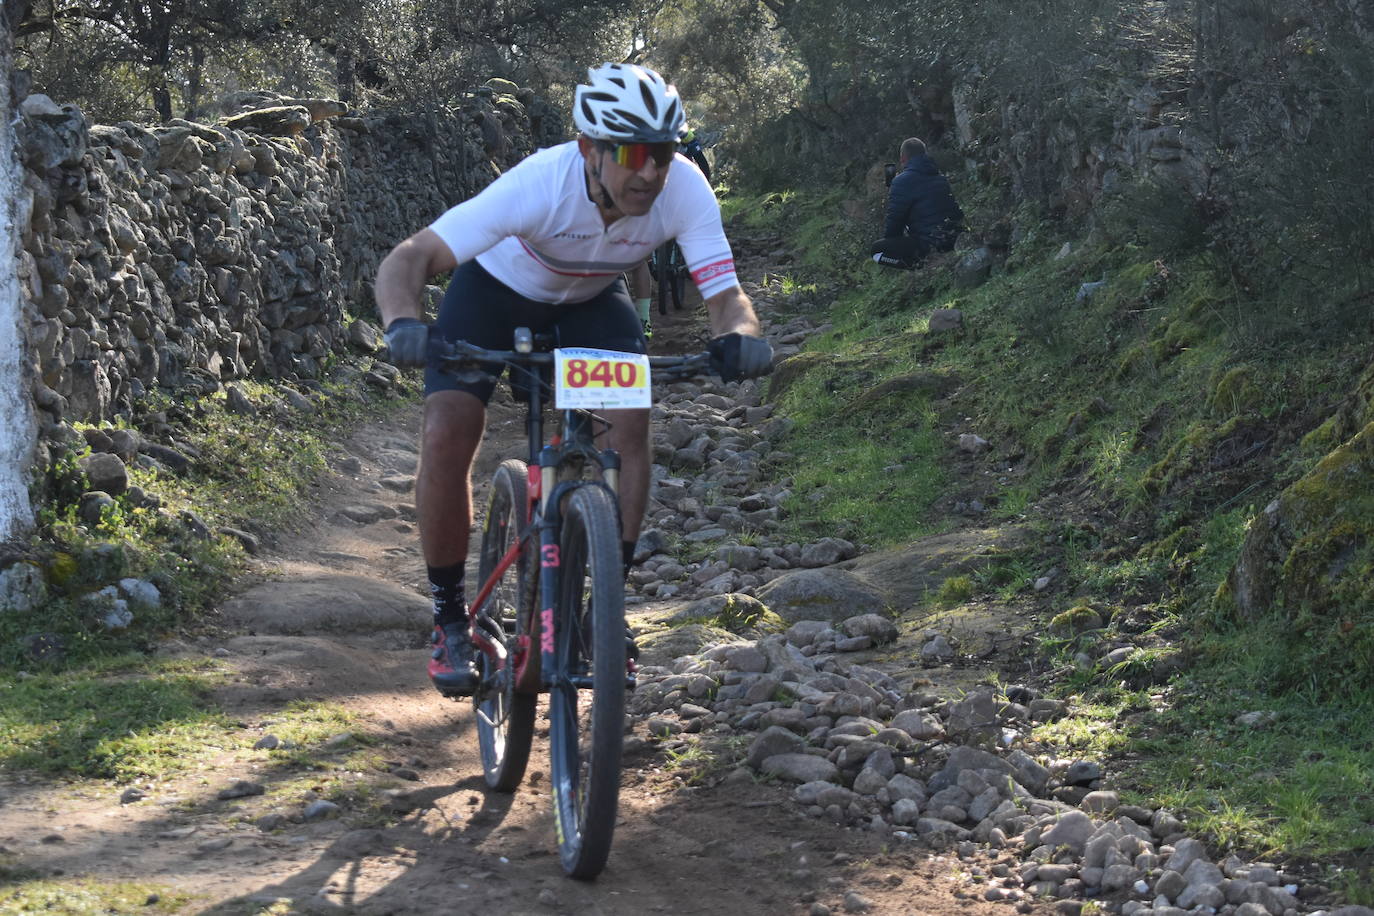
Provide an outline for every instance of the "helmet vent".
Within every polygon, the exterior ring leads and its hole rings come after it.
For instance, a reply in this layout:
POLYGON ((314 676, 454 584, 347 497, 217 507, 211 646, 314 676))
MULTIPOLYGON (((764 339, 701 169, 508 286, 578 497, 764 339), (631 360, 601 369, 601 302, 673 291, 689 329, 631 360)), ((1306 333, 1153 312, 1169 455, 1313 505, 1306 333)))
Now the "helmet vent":
POLYGON ((648 85, 641 83, 639 86, 641 96, 647 110, 651 117, 657 118, 658 112, 657 100, 648 85))

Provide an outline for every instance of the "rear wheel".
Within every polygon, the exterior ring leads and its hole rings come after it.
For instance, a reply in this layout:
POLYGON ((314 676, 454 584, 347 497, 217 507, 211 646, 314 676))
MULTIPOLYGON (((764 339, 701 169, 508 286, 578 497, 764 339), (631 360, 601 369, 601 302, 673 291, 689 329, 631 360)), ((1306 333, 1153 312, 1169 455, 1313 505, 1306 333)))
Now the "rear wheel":
POLYGON ((669 260, 671 277, 670 288, 674 309, 679 310, 683 307, 686 291, 686 284, 688 272, 680 247, 674 242, 670 244, 671 251, 669 260))
POLYGON ((668 241, 655 250, 653 270, 656 287, 658 307, 661 315, 667 315, 669 310, 669 302, 672 292, 674 269, 671 253, 675 246, 674 242, 668 241))
POLYGON ((550 696, 552 776, 556 833, 563 867, 571 877, 589 879, 600 873, 608 858, 617 812, 623 741, 626 680, 624 593, 616 505, 608 491, 594 484, 576 488, 566 501, 561 529, 556 644, 558 671, 550 696))
MULTIPOLYGON (((479 747, 487 785, 501 791, 513 791, 523 778, 532 744, 537 695, 517 691, 514 664, 518 637, 525 632, 533 604, 533 548, 528 546, 502 574, 478 614, 476 626, 495 647, 494 653, 478 652, 480 685, 474 699, 479 747)), ((480 551, 478 583, 485 583, 520 534, 527 513, 527 482, 525 462, 508 459, 500 465, 494 477, 480 551)))

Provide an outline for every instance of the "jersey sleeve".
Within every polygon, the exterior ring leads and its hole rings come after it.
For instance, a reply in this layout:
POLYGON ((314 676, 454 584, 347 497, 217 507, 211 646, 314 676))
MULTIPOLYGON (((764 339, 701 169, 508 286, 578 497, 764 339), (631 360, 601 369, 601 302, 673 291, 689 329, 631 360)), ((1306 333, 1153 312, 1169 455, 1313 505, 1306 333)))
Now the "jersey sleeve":
POLYGON ((536 198, 535 189, 530 186, 532 170, 520 168, 528 159, 502 175, 475 196, 452 207, 440 216, 429 226, 448 246, 460 264, 476 257, 508 237, 526 235, 535 230, 542 219, 531 204, 536 198))
POLYGON ((719 205, 706 178, 683 157, 679 157, 685 167, 670 175, 670 182, 679 179, 673 189, 676 218, 675 234, 694 282, 704 299, 737 285, 738 281, 733 256, 722 226, 719 205))

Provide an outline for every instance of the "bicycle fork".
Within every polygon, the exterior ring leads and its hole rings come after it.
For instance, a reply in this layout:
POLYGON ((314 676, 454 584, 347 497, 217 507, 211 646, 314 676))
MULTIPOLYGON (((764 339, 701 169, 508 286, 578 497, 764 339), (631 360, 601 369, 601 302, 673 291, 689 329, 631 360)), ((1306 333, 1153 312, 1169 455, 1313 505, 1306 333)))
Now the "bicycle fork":
MULTIPOLYGON (((595 687, 592 676, 567 670, 567 659, 559 662, 556 651, 559 626, 576 625, 567 609, 562 614, 558 613, 562 571, 561 549, 557 539, 562 526, 561 507, 563 497, 576 487, 597 485, 586 481, 566 481, 555 484, 560 455, 554 447, 546 446, 539 455, 539 479, 540 521, 538 525, 540 566, 539 625, 539 647, 542 686, 546 691, 562 681, 581 690, 595 687)), ((610 448, 599 453, 603 481, 613 494, 617 492, 620 464, 619 454, 610 448)), ((625 687, 632 690, 636 685, 635 675, 627 671, 625 687)))

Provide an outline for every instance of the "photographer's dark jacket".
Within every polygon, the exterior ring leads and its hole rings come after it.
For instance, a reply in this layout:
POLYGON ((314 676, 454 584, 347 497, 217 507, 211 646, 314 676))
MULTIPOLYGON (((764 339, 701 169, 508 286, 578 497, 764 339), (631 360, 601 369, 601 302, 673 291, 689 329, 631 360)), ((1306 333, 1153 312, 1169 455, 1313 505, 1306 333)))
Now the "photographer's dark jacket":
POLYGON ((908 235, 915 237, 937 250, 948 250, 962 225, 963 213, 954 198, 950 184, 927 155, 919 155, 909 159, 905 167, 893 180, 889 192, 883 237, 888 239, 908 235))

